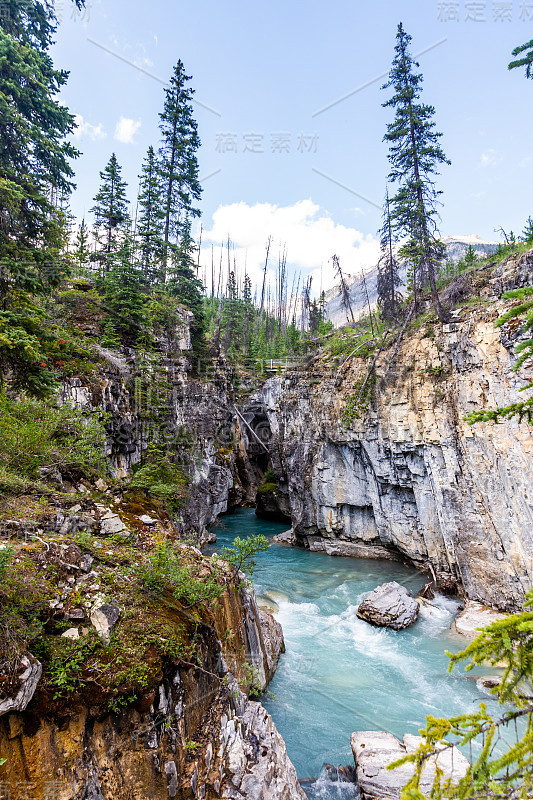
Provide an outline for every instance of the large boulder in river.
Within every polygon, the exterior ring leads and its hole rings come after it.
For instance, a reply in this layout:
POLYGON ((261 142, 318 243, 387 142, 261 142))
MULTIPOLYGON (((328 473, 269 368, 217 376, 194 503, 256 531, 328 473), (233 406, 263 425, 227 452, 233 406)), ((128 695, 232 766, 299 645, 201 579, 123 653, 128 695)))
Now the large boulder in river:
POLYGON ((419 605, 406 588, 393 581, 378 587, 371 592, 358 607, 357 612, 358 617, 374 625, 382 627, 389 627, 395 630, 402 630, 415 622, 419 612, 419 605))
MULTIPOLYGON (((408 754, 416 752, 422 742, 422 738, 414 735, 404 734, 403 743, 392 734, 382 731, 354 732, 351 737, 351 744, 356 766, 356 773, 362 800, 385 798, 396 800, 401 796, 402 789, 414 772, 414 764, 408 763, 392 770, 387 769, 388 765, 408 754)), ((455 746, 446 748, 446 745, 438 745, 439 754, 428 759, 422 773, 420 789, 424 795, 429 796, 435 776, 436 765, 443 771, 443 780, 451 780, 455 783, 465 776, 469 767, 469 762, 455 746)))

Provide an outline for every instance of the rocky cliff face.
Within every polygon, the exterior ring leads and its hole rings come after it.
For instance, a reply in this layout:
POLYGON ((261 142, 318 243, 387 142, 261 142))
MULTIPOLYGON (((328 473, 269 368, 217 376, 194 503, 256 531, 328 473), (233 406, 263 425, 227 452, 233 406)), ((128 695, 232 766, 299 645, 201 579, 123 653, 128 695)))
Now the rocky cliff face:
POLYGON ((341 416, 358 380, 365 377, 367 365, 353 357, 338 374, 319 361, 305 372, 276 377, 265 383, 260 399, 273 435, 270 447, 275 471, 288 500, 297 542, 331 554, 404 559, 423 569, 432 570, 442 585, 460 585, 470 598, 509 610, 519 607, 525 592, 533 584, 533 431, 525 422, 481 423, 472 427, 463 419, 465 414, 484 407, 493 408, 526 398, 519 391, 528 377, 527 369, 518 375, 512 371, 519 326, 495 330, 493 320, 506 308, 498 298, 503 290, 533 282, 533 256, 530 252, 517 263, 508 261, 483 287, 477 311, 466 305, 451 324, 420 329, 404 339, 386 383, 380 383, 388 359, 385 353, 377 366, 378 384, 371 407, 350 423, 344 424, 341 416))
MULTIPOLYGON (((61 519, 49 523, 61 527, 54 537, 43 525, 36 537, 26 530, 21 541, 36 540, 33 544, 20 545, 19 553, 34 564, 36 585, 41 574, 49 576, 42 600, 55 593, 39 647, 45 656, 42 665, 31 653, 24 656, 18 679, 3 674, 0 695, 0 753, 2 786, 5 793, 25 792, 36 800, 147 800, 247 797, 268 800, 300 800, 304 798, 283 742, 267 712, 240 690, 265 690, 283 647, 283 637, 272 616, 258 609, 252 589, 236 585, 226 570, 224 595, 208 609, 188 606, 167 594, 139 596, 139 589, 129 592, 128 563, 122 564, 125 554, 107 528, 108 516, 93 514, 87 500, 84 516, 92 518, 92 557, 71 542, 72 533, 79 530, 80 513, 66 510, 61 519), (68 643, 70 651, 58 684, 57 656, 68 643), (106 647, 98 644, 97 630, 106 647)), ((207 559, 197 561, 201 575, 209 576, 214 563, 207 559)), ((146 548, 152 533, 138 530, 138 550, 146 548)), ((183 548, 184 559, 203 559, 196 550, 183 548)))
POLYGON ((183 446, 180 437, 187 436, 187 450, 183 454, 183 465, 190 487, 189 496, 175 524, 183 534, 204 534, 207 526, 232 507, 254 503, 258 480, 253 462, 261 459, 261 453, 255 453, 245 423, 236 411, 234 390, 231 384, 231 369, 223 362, 210 364, 210 374, 191 377, 191 365, 185 357, 166 358, 163 354, 150 368, 142 368, 100 347, 102 359, 97 375, 90 380, 72 377, 62 385, 61 398, 63 402, 70 400, 89 410, 104 412, 108 415, 106 453, 115 477, 122 478, 131 475, 132 468, 141 461, 142 455, 155 432, 171 452, 183 446))

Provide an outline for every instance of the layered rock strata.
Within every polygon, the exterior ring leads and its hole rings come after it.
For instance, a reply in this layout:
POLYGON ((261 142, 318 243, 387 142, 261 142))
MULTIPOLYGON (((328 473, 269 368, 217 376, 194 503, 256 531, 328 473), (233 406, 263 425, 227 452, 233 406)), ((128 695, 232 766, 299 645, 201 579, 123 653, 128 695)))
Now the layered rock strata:
POLYGON ((354 356, 334 372, 326 356, 316 359, 305 370, 271 378, 254 400, 261 403, 269 422, 272 438, 269 445, 277 481, 288 497, 293 529, 298 544, 334 555, 403 560, 434 574, 442 589, 461 588, 469 598, 506 610, 518 609, 533 582, 533 428, 517 419, 469 425, 464 415, 482 408, 496 408, 528 398, 520 390, 532 376, 526 365, 518 374, 512 370, 516 362, 514 347, 523 337, 518 324, 495 328, 494 322, 509 306, 509 301, 497 300, 502 291, 533 282, 533 253, 526 254, 517 262, 505 262, 480 291, 478 311, 465 305, 448 325, 421 326, 403 340, 385 382, 381 381, 391 353, 383 353, 376 364, 376 385, 370 407, 359 406, 347 421, 345 410, 367 374, 368 363, 354 356), (490 302, 490 312, 482 303, 490 302))

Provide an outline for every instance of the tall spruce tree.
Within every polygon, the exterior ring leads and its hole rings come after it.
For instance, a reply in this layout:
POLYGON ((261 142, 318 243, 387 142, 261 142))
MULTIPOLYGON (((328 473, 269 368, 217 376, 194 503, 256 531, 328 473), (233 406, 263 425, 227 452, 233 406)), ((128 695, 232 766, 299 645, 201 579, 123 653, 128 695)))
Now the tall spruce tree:
POLYGON ((438 142, 443 134, 436 131, 432 118, 435 112, 434 107, 418 102, 421 96, 423 76, 414 70, 420 66, 410 55, 409 46, 411 38, 399 23, 394 58, 388 81, 382 88, 395 90, 393 96, 382 105, 396 109, 394 121, 388 125, 384 140, 389 143, 389 160, 392 168, 389 177, 390 181, 397 184, 396 194, 391 198, 391 219, 397 236, 407 236, 408 244, 405 253, 415 266, 414 288, 428 280, 433 304, 440 321, 446 321, 446 315, 439 299, 436 284, 436 272, 443 257, 444 249, 437 236, 437 201, 441 192, 436 190, 434 178, 438 173, 439 164, 450 164, 438 142))
POLYGON ((144 316, 145 296, 143 291, 144 281, 142 270, 135 260, 136 244, 131 233, 125 232, 116 249, 110 255, 108 262, 108 271, 103 283, 104 293, 106 304, 107 318, 105 324, 105 339, 108 346, 119 349, 122 344, 129 345, 136 345, 142 337, 144 331, 143 324, 144 316))
POLYGON ((150 146, 143 164, 141 173, 138 199, 139 211, 137 226, 137 235, 140 241, 141 261, 145 278, 148 282, 152 282, 158 278, 161 265, 162 249, 161 241, 163 237, 165 214, 163 207, 163 201, 161 179, 158 163, 154 148, 150 146))
POLYGON ((382 227, 380 233, 381 256, 378 262, 377 293, 378 297, 378 305, 382 319, 388 322, 398 321, 400 308, 400 296, 397 290, 401 284, 399 273, 399 264, 394 252, 394 238, 391 219, 389 194, 387 190, 382 227))
POLYGON ((89 261, 90 253, 89 236, 88 228, 84 218, 83 218, 78 229, 74 242, 74 247, 72 253, 72 257, 79 271, 82 271, 89 261))
POLYGON ((99 190, 93 199, 95 204, 90 210, 95 216, 95 235, 97 246, 96 257, 106 273, 110 270, 113 256, 120 248, 124 232, 129 228, 128 202, 126 195, 127 184, 122 178, 122 171, 114 152, 107 165, 100 174, 101 184, 99 190))
POLYGON ((520 56, 520 58, 513 60, 508 66, 509 70, 522 67, 525 67, 526 73, 526 77, 533 79, 533 39, 523 45, 516 47, 512 52, 512 56, 520 56))
POLYGON ((179 251, 182 239, 190 235, 190 226, 193 218, 201 215, 196 205, 201 196, 201 188, 198 177, 198 165, 196 153, 200 146, 200 141, 191 103, 195 91, 187 84, 192 78, 185 73, 183 62, 179 60, 165 92, 164 110, 160 115, 160 128, 162 141, 159 153, 159 167, 163 190, 163 206, 164 216, 163 225, 162 282, 166 281, 166 274, 172 250, 179 251))
POLYGON ((43 332, 43 320, 32 300, 33 295, 46 292, 59 283, 67 265, 59 256, 65 244, 67 234, 66 217, 56 198, 68 196, 72 188, 73 171, 69 161, 79 153, 67 140, 75 126, 74 117, 56 99, 68 76, 67 72, 55 69, 48 52, 57 24, 50 4, 36 0, 26 3, 15 0, 3 0, 0 18, 0 369, 0 386, 10 371, 15 387, 41 395, 53 386, 53 375, 47 368, 43 347, 47 336, 43 332))

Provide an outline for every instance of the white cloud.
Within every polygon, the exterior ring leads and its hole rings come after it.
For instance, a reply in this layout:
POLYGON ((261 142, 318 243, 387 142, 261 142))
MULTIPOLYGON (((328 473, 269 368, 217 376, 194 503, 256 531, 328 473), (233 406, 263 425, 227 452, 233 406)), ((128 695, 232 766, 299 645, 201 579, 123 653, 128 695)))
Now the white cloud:
POLYGON ((95 125, 85 121, 83 116, 75 113, 74 118, 77 128, 74 130, 73 135, 75 139, 80 139, 83 137, 87 137, 94 141, 105 139, 107 134, 104 130, 102 123, 95 125))
POLYGON ((489 149, 481 155, 481 166, 484 167, 493 166, 497 164, 500 160, 495 150, 491 148, 489 149))
POLYGON ((141 126, 141 121, 128 118, 121 116, 116 125, 114 137, 116 141, 125 144, 133 144, 135 135, 141 126))
POLYGON ((271 268, 269 275, 270 283, 274 285, 274 272, 281 251, 286 247, 288 264, 291 273, 301 271, 304 279, 312 273, 314 293, 331 288, 336 282, 331 260, 332 254, 338 254, 343 271, 353 274, 372 268, 379 258, 379 243, 373 236, 364 234, 354 228, 335 223, 327 213, 309 199, 282 207, 266 203, 258 203, 252 206, 242 202, 219 207, 213 216, 212 229, 203 232, 201 263, 206 268, 207 282, 210 289, 211 261, 212 247, 216 273, 221 259, 224 266, 224 281, 227 268, 227 249, 224 245, 229 235, 234 249, 231 254, 231 265, 236 259, 238 275, 242 279, 245 268, 255 285, 260 285, 265 258, 265 248, 268 237, 272 236, 269 264, 271 268))

